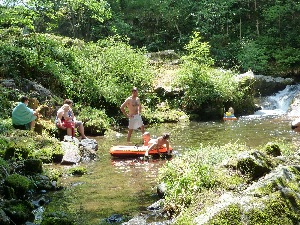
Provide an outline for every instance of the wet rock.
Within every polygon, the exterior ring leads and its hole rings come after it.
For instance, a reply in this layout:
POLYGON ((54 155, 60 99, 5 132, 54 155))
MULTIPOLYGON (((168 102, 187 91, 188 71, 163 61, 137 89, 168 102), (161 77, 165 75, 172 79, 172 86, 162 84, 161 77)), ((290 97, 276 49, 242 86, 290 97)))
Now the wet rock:
POLYGON ((82 139, 79 144, 79 146, 83 146, 81 147, 88 149, 93 149, 95 151, 99 150, 98 149, 98 144, 96 140, 94 139, 82 139))
POLYGON ((164 199, 161 199, 157 201, 151 205, 147 207, 147 210, 154 211, 163 209, 162 208, 164 203, 164 199))
POLYGON ((256 90, 256 94, 255 92, 256 97, 267 96, 269 96, 275 93, 284 89, 288 85, 294 84, 294 80, 291 78, 285 78, 268 76, 260 75, 254 75, 253 71, 248 71, 247 73, 241 74, 237 76, 237 80, 242 80, 247 83, 248 82, 252 84, 254 90, 256 90))
POLYGON ((44 189, 46 193, 46 190, 55 190, 55 187, 53 187, 52 182, 49 178, 50 177, 48 177, 44 175, 38 174, 39 175, 32 176, 33 180, 34 180, 34 184, 37 190, 40 190, 41 193, 44 189))
POLYGON ((164 198, 165 194, 167 190, 166 184, 164 183, 162 183, 158 185, 157 188, 157 193, 160 198, 164 198))
POLYGON ((83 139, 79 144, 80 151, 81 157, 81 161, 84 162, 89 162, 97 157, 97 153, 96 152, 98 149, 98 144, 96 140, 92 139, 83 139))
POLYGON ((114 214, 112 215, 108 218, 106 220, 107 223, 118 223, 122 222, 123 218, 123 216, 119 214, 114 214))
POLYGON ((146 217, 144 216, 135 216, 135 217, 128 221, 129 222, 122 223, 122 225, 147 225, 146 217))
POLYGON ((26 93, 30 93, 30 97, 33 98, 35 97, 41 99, 39 100, 43 100, 50 99, 52 97, 52 93, 47 89, 45 88, 41 85, 35 82, 31 81, 27 79, 24 79, 24 87, 23 85, 22 90, 26 93))
POLYGON ((92 139, 84 139, 80 141, 75 137, 68 136, 66 135, 63 142, 61 142, 62 146, 63 154, 61 164, 69 165, 72 164, 76 164, 80 162, 80 161, 87 162, 88 162, 96 158, 97 156, 96 152, 98 148, 98 144, 96 140, 92 139))
POLYGON ((7 88, 10 88, 15 89, 16 87, 16 85, 13 79, 4 79, 2 80, 1 81, 1 85, 7 88))

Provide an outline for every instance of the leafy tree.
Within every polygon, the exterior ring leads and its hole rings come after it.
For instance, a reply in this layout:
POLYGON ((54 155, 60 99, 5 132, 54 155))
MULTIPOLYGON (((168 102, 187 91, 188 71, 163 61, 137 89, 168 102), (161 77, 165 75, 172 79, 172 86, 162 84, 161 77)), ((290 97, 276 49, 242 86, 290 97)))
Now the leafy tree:
POLYGON ((226 71, 212 68, 213 60, 210 56, 209 51, 210 45, 205 42, 200 42, 201 38, 197 32, 195 32, 190 41, 185 47, 187 50, 187 55, 182 57, 183 61, 183 66, 179 73, 179 77, 177 81, 177 86, 181 87, 185 91, 181 101, 182 102, 182 106, 186 111, 200 115, 200 119, 208 119, 201 116, 211 112, 211 117, 214 118, 220 117, 223 113, 223 109, 225 105, 230 104, 233 106, 237 106, 243 102, 245 97, 247 94, 247 87, 240 87, 238 82, 234 78, 234 73, 230 71, 226 71))
POLYGON ((58 11, 59 20, 58 27, 58 32, 64 35, 75 38, 83 39, 89 41, 92 39, 99 39, 101 36, 101 34, 97 34, 95 38, 94 30, 99 30, 97 27, 106 20, 108 20, 111 18, 111 14, 110 7, 107 1, 101 0, 65 0, 60 3, 58 11))

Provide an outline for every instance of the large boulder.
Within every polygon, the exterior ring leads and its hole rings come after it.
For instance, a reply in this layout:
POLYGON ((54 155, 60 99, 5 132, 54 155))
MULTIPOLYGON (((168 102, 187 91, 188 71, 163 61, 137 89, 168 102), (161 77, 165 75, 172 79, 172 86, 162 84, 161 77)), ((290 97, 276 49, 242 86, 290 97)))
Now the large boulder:
POLYGON ((269 96, 282 90, 286 88, 287 85, 290 85, 295 83, 293 79, 291 78, 285 78, 268 76, 260 75, 254 75, 253 71, 248 71, 247 73, 241 74, 236 77, 239 81, 252 85, 255 92, 255 97, 260 97, 269 96))
POLYGON ((60 142, 63 150, 63 154, 61 164, 76 164, 82 161, 83 162, 88 162, 95 159, 97 156, 96 152, 98 148, 98 145, 96 140, 92 139, 83 139, 80 141, 75 137, 67 136, 67 134, 64 138, 64 141, 60 142))
MULTIPOLYGON (((65 141, 61 142, 63 151, 63 157, 61 163, 62 164, 67 164, 65 165, 72 164, 76 164, 80 162, 80 159, 79 142, 77 138, 73 137, 73 139, 68 140, 70 141, 65 141)), ((66 136, 66 139, 64 140, 67 140, 71 137, 66 136)))
POLYGON ((293 224, 298 224, 300 220, 299 208, 300 206, 300 188, 299 184, 300 176, 300 166, 278 166, 270 173, 263 177, 243 191, 239 193, 227 192, 220 196, 217 202, 211 206, 206 207, 194 220, 194 223, 198 225, 211 224, 276 224, 280 225, 293 224))

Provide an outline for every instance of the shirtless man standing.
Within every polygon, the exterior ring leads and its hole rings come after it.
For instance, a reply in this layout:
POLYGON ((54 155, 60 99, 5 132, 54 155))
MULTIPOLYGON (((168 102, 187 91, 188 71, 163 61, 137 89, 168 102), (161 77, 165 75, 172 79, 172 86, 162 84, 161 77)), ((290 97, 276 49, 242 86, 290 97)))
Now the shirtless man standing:
POLYGON ((130 142, 130 140, 133 130, 136 129, 141 128, 142 135, 144 132, 144 125, 142 119, 140 115, 141 111, 141 107, 140 100, 138 97, 138 91, 136 87, 135 86, 132 90, 132 95, 127 98, 120 108, 122 112, 129 120, 129 124, 128 128, 129 128, 127 137, 127 141, 130 142), (127 106, 128 112, 128 114, 125 109, 127 106))

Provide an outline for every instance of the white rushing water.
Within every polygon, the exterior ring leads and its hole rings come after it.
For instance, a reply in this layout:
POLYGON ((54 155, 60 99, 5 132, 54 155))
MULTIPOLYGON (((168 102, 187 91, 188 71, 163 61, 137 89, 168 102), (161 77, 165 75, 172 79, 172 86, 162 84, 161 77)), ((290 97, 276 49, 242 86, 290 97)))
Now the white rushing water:
POLYGON ((295 97, 300 91, 300 85, 288 85, 285 89, 271 96, 266 97, 261 99, 262 100, 260 104, 261 105, 262 109, 255 112, 254 115, 257 116, 281 115, 283 115, 287 113, 292 102, 295 97))

